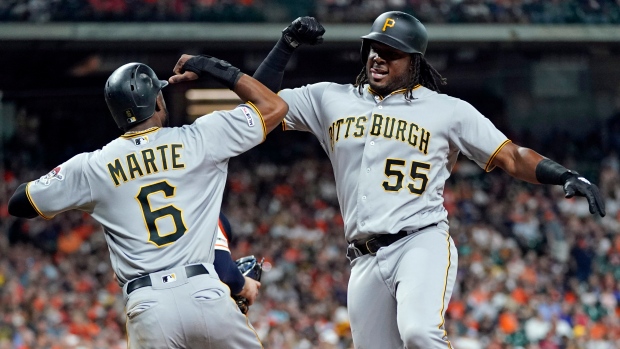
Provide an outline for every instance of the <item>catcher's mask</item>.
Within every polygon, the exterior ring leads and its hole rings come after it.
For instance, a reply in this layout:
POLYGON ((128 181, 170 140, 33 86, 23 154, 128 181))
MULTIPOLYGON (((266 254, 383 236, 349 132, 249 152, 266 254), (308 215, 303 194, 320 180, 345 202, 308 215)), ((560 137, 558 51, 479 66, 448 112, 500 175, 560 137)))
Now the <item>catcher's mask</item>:
POLYGON ((104 91, 106 103, 118 127, 125 131, 132 126, 138 123, 148 119, 154 115, 156 107, 156 99, 161 89, 168 85, 168 82, 164 80, 159 80, 153 70, 147 65, 140 63, 128 63, 118 68, 111 74, 106 83, 104 91))
POLYGON ((243 275, 258 281, 260 281, 262 274, 262 267, 264 258, 259 263, 253 254, 249 256, 243 257, 235 261, 238 268, 243 275))
POLYGON ((415 17, 406 13, 398 11, 392 11, 384 13, 377 17, 372 26, 369 34, 362 36, 361 57, 361 61, 365 66, 370 49, 370 41, 376 41, 407 53, 418 53, 424 55, 427 47, 428 39, 427 32, 423 24, 415 17))

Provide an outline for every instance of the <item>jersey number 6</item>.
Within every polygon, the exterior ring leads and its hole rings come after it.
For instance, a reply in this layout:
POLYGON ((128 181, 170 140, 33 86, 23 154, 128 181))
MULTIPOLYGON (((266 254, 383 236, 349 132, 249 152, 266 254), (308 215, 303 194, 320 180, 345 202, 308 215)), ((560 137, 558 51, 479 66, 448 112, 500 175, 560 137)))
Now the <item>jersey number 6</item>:
POLYGON ((145 224, 149 233, 149 241, 159 247, 172 243, 179 239, 187 230, 183 220, 182 211, 172 204, 155 209, 152 208, 148 199, 149 195, 162 191, 165 198, 169 198, 175 195, 175 187, 165 181, 161 181, 142 187, 136 198, 140 204, 144 218, 145 224), (167 216, 171 217, 174 227, 174 232, 164 235, 160 235, 156 221, 167 216))
MULTIPOLYGON (((427 172, 430 170, 431 164, 413 161, 412 160, 409 175, 413 182, 406 185, 411 194, 420 195, 425 191, 428 181, 427 172), (420 184, 417 187, 416 184, 420 184)), ((406 161, 398 159, 386 159, 385 170, 385 175, 388 177, 396 177, 396 183, 392 185, 388 179, 381 184, 386 191, 392 191, 397 192, 402 189, 405 176, 402 169, 398 168, 406 166, 406 161)))

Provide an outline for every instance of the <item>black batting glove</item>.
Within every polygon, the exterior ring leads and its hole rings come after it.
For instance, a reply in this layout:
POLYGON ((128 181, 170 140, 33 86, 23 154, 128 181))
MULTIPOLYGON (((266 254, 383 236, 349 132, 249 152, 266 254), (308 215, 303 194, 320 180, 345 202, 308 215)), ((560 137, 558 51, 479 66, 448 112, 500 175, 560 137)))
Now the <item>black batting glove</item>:
POLYGON ((323 38, 322 36, 325 32, 325 30, 321 24, 313 17, 306 16, 304 17, 300 17, 295 20, 287 27, 282 32, 282 36, 284 40, 290 48, 295 49, 302 44, 306 44, 315 45, 323 42, 323 38))
POLYGON ((574 196, 581 196, 587 198, 589 205, 589 210, 591 214, 598 213, 602 218, 606 215, 604 202, 600 194, 600 192, 597 186, 578 174, 579 173, 569 172, 566 180, 563 186, 566 198, 571 198, 574 196))
POLYGON ((193 72, 200 77, 207 74, 232 90, 241 76, 243 75, 240 70, 226 61, 207 55, 202 55, 198 56, 194 56, 186 61, 183 66, 183 70, 193 72))

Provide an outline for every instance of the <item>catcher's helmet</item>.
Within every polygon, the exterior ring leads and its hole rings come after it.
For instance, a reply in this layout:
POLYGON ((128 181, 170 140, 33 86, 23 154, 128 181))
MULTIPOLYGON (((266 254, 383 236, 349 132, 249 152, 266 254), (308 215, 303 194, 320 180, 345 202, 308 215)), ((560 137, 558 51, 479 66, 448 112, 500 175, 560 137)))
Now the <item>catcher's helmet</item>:
POLYGON ((159 80, 153 70, 147 65, 140 63, 129 63, 120 67, 113 72, 108 79, 105 86, 105 99, 109 109, 118 127, 125 130, 138 123, 148 119, 154 115, 155 111, 157 95, 161 89, 168 85, 168 82, 164 80, 159 80))
POLYGON ((418 19, 411 15, 400 11, 392 11, 384 13, 377 17, 372 26, 369 34, 362 36, 361 59, 364 65, 366 62, 370 48, 370 41, 376 41, 387 45, 407 53, 419 53, 424 55, 428 41, 427 32, 424 26, 418 19))

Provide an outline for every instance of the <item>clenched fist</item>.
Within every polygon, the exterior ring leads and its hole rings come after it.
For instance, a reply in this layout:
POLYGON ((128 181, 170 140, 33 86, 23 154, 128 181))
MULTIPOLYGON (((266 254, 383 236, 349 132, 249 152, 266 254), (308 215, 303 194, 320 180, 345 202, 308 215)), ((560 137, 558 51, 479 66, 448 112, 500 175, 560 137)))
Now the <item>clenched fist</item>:
POLYGON ((295 50, 299 45, 304 44, 316 45, 323 42, 323 38, 322 36, 325 32, 325 30, 321 24, 313 17, 306 16, 304 17, 300 17, 296 19, 287 27, 282 32, 282 36, 288 45, 288 46, 295 50))

